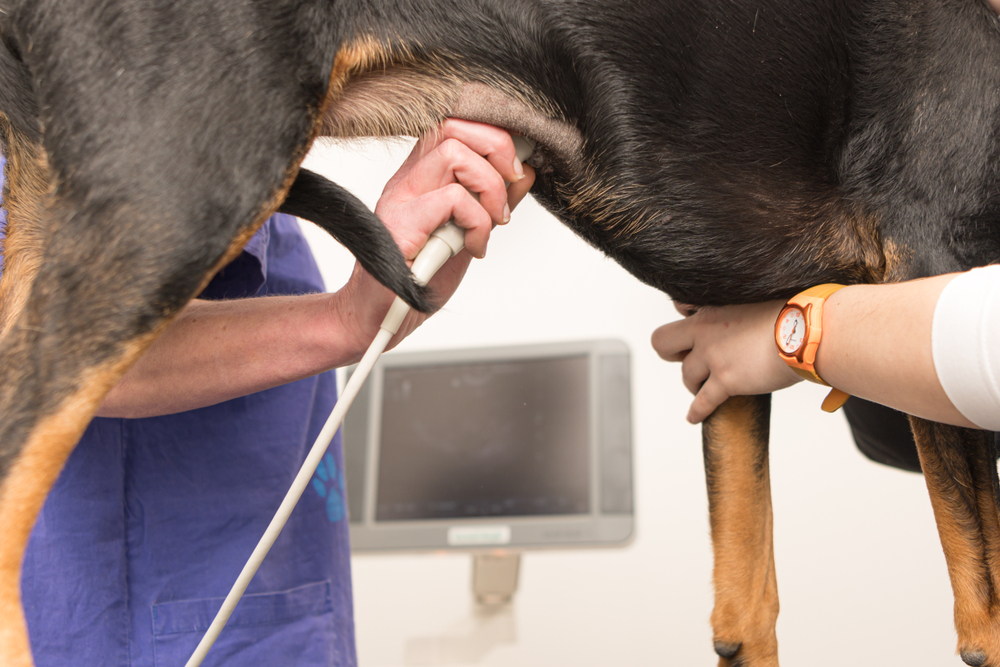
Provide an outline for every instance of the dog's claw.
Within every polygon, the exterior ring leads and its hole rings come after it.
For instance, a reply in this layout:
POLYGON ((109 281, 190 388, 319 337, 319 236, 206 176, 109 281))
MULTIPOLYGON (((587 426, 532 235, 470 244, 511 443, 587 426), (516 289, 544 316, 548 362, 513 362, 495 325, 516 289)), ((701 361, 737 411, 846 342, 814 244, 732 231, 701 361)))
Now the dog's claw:
POLYGON ((983 667, 986 663, 987 657, 985 652, 980 650, 971 650, 963 649, 961 652, 961 657, 964 662, 971 667, 983 667))
POLYGON ((716 640, 714 643, 714 649, 717 654, 718 655, 723 658, 732 658, 739 650, 742 644, 740 643, 727 642, 720 640, 716 640))

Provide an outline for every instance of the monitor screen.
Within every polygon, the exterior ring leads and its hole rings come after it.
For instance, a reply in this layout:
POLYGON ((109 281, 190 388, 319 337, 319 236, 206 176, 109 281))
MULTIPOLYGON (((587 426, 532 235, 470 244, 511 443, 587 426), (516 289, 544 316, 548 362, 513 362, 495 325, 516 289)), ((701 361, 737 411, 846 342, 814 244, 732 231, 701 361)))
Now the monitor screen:
POLYGON ((583 356, 500 362, 446 364, 388 368, 384 374, 376 521, 480 517, 585 514, 589 512, 590 476, 588 357, 583 356))
POLYGON ((497 546, 552 546, 560 544, 621 542, 631 534, 631 437, 627 347, 612 340, 581 343, 386 355, 377 366, 345 422, 345 461, 352 539, 356 550, 427 549, 497 546))

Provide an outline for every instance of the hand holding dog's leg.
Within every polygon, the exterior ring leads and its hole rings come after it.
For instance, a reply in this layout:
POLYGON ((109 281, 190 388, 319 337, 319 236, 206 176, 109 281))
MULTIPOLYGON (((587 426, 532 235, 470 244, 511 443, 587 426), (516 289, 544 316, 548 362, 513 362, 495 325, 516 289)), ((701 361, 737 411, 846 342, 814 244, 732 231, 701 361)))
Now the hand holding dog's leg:
POLYGON ((792 385, 802 380, 778 356, 773 337, 774 323, 783 304, 780 300, 762 303, 695 309, 678 305, 685 319, 667 323, 653 332, 651 342, 660 357, 668 361, 681 362, 684 386, 695 396, 687 416, 689 423, 700 423, 728 398, 735 396, 766 394, 792 385))
POLYGON ((730 398, 705 421, 703 429, 703 445, 709 500, 714 562, 715 607, 712 615, 715 649, 720 656, 719 667, 778 667, 775 627, 779 607, 774 563, 768 457, 770 399, 769 395, 730 398))

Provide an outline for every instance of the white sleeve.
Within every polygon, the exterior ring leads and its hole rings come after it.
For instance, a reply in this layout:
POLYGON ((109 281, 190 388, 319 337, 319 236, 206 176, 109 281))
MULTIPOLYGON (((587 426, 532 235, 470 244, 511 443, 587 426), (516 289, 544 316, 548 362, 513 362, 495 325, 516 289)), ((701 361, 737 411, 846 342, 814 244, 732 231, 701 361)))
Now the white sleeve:
POLYGON ((969 271, 956 277, 942 291, 935 308, 932 329, 932 355, 938 377, 945 392, 960 413, 973 423, 984 429, 1000 431, 1000 265, 992 265, 969 271))

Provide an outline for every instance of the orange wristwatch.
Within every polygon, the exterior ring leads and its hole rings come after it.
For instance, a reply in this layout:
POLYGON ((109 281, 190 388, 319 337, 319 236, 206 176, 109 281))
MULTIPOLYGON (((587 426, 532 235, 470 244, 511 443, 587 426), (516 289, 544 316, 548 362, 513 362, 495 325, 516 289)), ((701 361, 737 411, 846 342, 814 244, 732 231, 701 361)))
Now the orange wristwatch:
MULTIPOLYGON (((844 286, 837 284, 825 284, 808 289, 789 300, 781 311, 775 325, 775 340, 779 355, 797 374, 810 381, 829 386, 816 372, 814 364, 822 335, 823 307, 827 298, 844 286)), ((833 388, 822 404, 822 409, 827 412, 834 412, 844 404, 850 395, 837 389, 833 388)))

